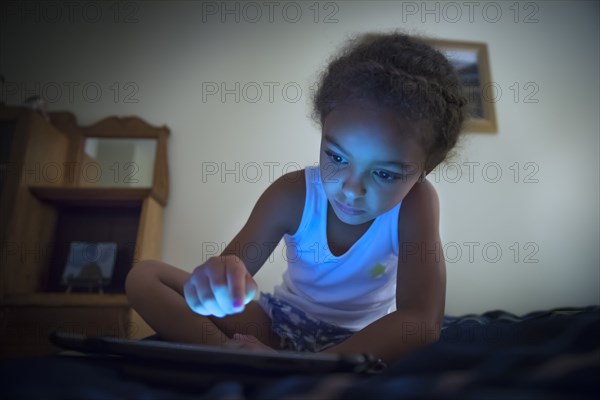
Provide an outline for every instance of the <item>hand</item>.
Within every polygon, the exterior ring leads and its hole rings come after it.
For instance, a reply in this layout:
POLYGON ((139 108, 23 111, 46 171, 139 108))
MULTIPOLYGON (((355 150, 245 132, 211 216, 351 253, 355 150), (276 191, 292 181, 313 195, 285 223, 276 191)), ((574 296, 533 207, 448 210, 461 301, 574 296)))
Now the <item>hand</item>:
POLYGON ((245 306, 253 299, 258 287, 255 281, 247 270, 243 261, 235 255, 224 255, 210 258, 203 264, 194 269, 190 277, 183 287, 185 299, 191 310, 201 315, 221 317, 242 312, 245 306))
POLYGON ((222 347, 231 348, 236 348, 254 351, 258 351, 277 352, 276 350, 266 345, 261 342, 255 337, 251 335, 246 335, 235 333, 232 338, 227 340, 222 347))

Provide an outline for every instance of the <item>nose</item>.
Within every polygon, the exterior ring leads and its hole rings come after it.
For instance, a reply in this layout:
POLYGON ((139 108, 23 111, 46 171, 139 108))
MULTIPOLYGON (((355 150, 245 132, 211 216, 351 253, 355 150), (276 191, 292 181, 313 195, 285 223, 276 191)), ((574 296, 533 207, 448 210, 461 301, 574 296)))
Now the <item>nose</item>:
POLYGON ((342 184, 342 190, 347 200, 352 200, 352 201, 365 195, 366 191, 363 184, 361 179, 354 174, 350 173, 344 176, 342 184))

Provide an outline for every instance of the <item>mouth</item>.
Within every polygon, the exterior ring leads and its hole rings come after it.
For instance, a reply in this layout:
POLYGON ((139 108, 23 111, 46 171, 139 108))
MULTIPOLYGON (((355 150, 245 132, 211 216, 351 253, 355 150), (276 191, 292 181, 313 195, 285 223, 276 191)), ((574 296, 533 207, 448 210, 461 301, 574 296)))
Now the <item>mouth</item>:
POLYGON ((349 215, 356 215, 363 214, 366 212, 363 210, 361 210, 349 207, 344 205, 335 199, 334 201, 339 209, 345 213, 349 215))

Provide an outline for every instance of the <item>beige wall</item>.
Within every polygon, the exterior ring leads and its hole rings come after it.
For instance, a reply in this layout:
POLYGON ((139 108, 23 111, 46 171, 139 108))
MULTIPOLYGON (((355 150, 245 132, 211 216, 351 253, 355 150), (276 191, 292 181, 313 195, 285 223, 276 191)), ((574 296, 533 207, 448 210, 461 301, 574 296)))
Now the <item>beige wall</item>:
MULTIPOLYGON (((114 2, 89 2, 70 13, 64 4, 54 11, 40 7, 29 10, 2 7, 0 72, 6 77, 0 100, 16 105, 37 89, 49 100, 49 110, 71 110, 85 125, 110 115, 137 115, 151 123, 171 127, 169 150, 171 194, 165 217, 163 260, 190 271, 208 257, 212 242, 224 246, 243 225, 256 200, 271 181, 285 172, 317 162, 320 130, 310 119, 309 88, 332 53, 350 33, 403 27, 412 32, 448 39, 488 42, 492 79, 503 92, 496 105, 499 134, 469 134, 456 161, 462 168, 461 178, 454 182, 456 169, 442 167, 430 177, 441 198, 441 235, 446 247, 448 275, 447 314, 503 309, 518 313, 561 306, 599 304, 599 55, 598 2, 522 2, 516 9, 513 2, 476 2, 471 12, 465 2, 455 2, 462 13, 442 2, 321 2, 316 24, 313 2, 277 3, 270 24, 268 7, 262 3, 260 22, 251 23, 257 12, 239 2, 229 2, 229 8, 239 7, 240 23, 235 22, 236 13, 221 15, 223 2, 128 2, 115 9, 114 2), (224 100, 206 91, 223 83, 241 98, 227 94, 224 100), (232 170, 239 164, 239 173, 202 176, 215 165, 232 170), (297 23, 291 23, 297 6, 303 14, 297 23), (534 104, 523 101, 535 87, 534 104), (254 102, 256 86, 262 89, 262 97, 254 102), (493 183, 497 166, 502 178, 493 183), (538 182, 525 182, 528 173, 538 182), (473 175, 469 174, 468 165, 476 165, 473 175), (524 263, 528 256, 538 263, 524 263), (269 86, 275 89, 269 100, 269 86), (297 99, 296 87, 303 89, 297 99)), ((271 291, 286 266, 280 246, 257 276, 261 290, 271 291)))

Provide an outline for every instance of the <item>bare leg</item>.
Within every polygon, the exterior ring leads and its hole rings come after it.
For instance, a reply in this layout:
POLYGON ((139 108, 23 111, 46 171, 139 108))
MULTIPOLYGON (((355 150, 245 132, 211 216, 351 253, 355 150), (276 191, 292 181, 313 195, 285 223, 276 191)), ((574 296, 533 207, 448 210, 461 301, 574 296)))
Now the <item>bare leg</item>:
POLYGON ((176 342, 220 346, 235 333, 249 334, 255 336, 263 343, 275 349, 280 349, 279 336, 272 331, 272 322, 270 318, 255 301, 250 302, 242 313, 219 318, 202 316, 193 312, 188 306, 183 295, 183 286, 189 277, 190 273, 165 263, 151 260, 145 260, 135 265, 127 276, 125 287, 129 302, 145 321, 165 340, 176 342))

